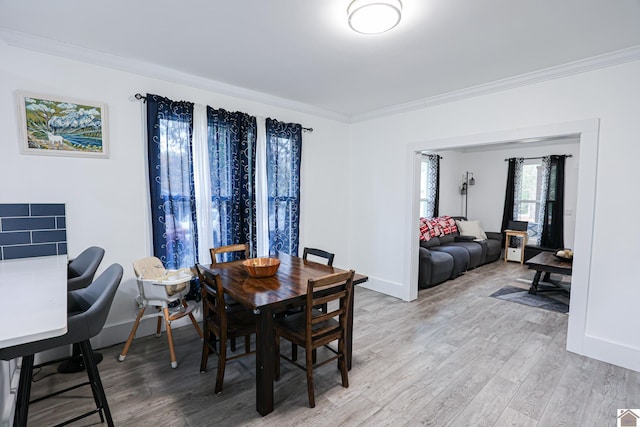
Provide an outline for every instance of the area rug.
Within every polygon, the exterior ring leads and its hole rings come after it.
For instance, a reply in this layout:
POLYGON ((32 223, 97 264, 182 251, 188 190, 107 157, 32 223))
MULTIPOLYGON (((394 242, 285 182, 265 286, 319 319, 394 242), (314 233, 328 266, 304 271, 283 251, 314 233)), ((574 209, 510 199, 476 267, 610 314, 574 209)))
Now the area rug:
POLYGON ((512 286, 505 286, 489 296, 499 299, 533 307, 535 307, 562 313, 569 313, 568 297, 560 294, 556 296, 552 294, 546 295, 538 294, 534 295, 528 294, 528 289, 512 286))

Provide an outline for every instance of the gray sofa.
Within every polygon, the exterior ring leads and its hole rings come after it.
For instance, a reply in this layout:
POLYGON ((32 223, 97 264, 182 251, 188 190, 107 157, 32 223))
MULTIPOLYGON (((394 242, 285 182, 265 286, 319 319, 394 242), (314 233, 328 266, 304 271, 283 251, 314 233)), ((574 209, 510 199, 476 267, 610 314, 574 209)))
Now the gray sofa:
MULTIPOLYGON (((486 232, 487 239, 477 241, 474 236, 464 236, 456 232, 450 234, 438 237, 433 237, 427 241, 421 241, 419 251, 419 288, 426 288, 434 286, 450 279, 454 279, 466 271, 499 259, 501 255, 502 243, 502 233, 486 232)), ((467 220, 463 217, 453 217, 458 220, 467 220)))

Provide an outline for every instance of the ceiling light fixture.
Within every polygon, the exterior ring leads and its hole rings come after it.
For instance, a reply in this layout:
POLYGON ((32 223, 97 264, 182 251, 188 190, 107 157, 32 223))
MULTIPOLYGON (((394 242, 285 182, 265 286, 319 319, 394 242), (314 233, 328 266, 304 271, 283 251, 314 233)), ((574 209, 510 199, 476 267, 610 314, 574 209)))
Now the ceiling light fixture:
POLYGON ((364 34, 376 34, 383 33, 393 28, 399 23, 401 18, 402 4, 400 0, 353 0, 350 4, 347 10, 349 26, 355 31, 364 34))

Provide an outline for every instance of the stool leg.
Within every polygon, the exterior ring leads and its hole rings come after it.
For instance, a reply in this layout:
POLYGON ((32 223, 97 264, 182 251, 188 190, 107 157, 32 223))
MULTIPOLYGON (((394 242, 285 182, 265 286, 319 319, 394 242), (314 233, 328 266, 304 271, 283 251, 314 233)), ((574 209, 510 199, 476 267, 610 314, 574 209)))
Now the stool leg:
POLYGON ((80 345, 88 376, 92 386, 92 390, 97 394, 97 399, 94 395, 95 399, 100 401, 100 405, 109 427, 113 427, 114 425, 107 400, 94 357, 93 351, 89 339, 80 343, 80 345))
POLYGON ((169 317, 170 319, 170 314, 168 308, 163 308, 165 325, 167 334, 167 338, 169 347, 171 364, 172 369, 177 367, 177 361, 174 346, 171 327, 169 317))
POLYGON ((15 415, 14 416, 14 427, 26 427, 28 415, 28 408, 30 397, 30 393, 32 378, 34 359, 34 354, 31 355, 23 356, 22 360, 18 391, 15 415))

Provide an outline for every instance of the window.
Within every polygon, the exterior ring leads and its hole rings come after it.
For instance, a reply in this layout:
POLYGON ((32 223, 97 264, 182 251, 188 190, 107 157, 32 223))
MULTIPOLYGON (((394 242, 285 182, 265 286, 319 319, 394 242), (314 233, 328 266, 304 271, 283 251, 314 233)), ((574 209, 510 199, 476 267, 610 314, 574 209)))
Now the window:
POLYGON ((547 176, 543 159, 531 159, 525 161, 522 167, 522 172, 519 180, 516 181, 515 213, 516 211, 515 219, 519 221, 528 221, 528 245, 539 245, 542 234, 544 207, 547 190, 547 176))
POLYGON ((420 217, 429 218, 438 216, 438 202, 439 180, 439 155, 423 155, 421 162, 420 195, 420 217))
POLYGON ((255 117, 239 112, 232 113, 186 102, 177 102, 155 95, 147 95, 148 145, 154 254, 170 269, 189 267, 196 262, 208 262, 210 247, 240 243, 249 243, 251 256, 271 254, 282 252, 297 255, 299 218, 300 180, 301 125, 267 119, 258 125, 255 117), (257 151, 262 151, 265 173, 256 173, 257 151), (257 136, 264 133, 266 141, 257 148, 257 136), (257 203, 267 205, 265 209, 257 209, 257 203), (259 226, 257 222, 268 222, 268 226, 259 226), (258 248, 258 239, 265 243, 258 248))

